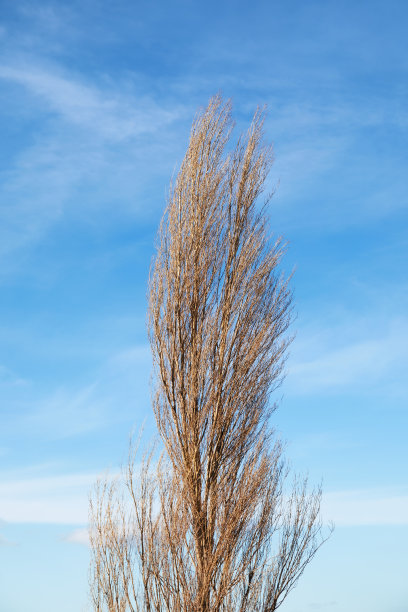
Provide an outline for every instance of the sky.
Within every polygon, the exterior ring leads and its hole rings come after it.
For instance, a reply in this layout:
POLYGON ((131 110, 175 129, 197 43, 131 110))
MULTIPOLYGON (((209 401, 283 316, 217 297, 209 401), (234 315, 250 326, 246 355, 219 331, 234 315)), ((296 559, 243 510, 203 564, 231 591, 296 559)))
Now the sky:
POLYGON ((268 107, 264 138, 273 143, 275 160, 267 187, 275 192, 269 208, 271 231, 290 243, 283 267, 293 278, 296 316, 285 381, 274 397, 280 404, 272 423, 285 442, 294 472, 308 473, 311 483, 324 483, 323 515, 337 527, 282 608, 288 612, 407 612, 406 552, 408 545, 407 425, 408 287, 407 269, 408 4, 402 1, 292 0, 244 1, 87 0, 63 2, 0 0, 0 612, 83 612, 89 609, 87 586, 89 552, 86 537, 88 493, 99 473, 116 471, 125 457, 130 433, 144 424, 146 436, 155 432, 150 400, 151 357, 146 335, 147 281, 157 228, 165 206, 169 183, 182 159, 195 113, 217 91, 232 99, 237 133, 246 129, 258 104, 268 107))

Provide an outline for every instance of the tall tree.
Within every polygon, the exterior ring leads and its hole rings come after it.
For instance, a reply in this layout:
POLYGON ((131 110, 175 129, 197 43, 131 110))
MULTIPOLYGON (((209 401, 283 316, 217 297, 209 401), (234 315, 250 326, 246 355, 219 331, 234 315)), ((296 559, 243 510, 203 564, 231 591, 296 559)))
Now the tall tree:
POLYGON ((287 334, 291 311, 291 295, 287 280, 278 269, 285 247, 281 239, 271 240, 264 205, 259 202, 272 161, 271 147, 263 143, 263 112, 257 111, 247 134, 227 153, 233 127, 230 104, 216 95, 194 121, 186 154, 170 192, 168 205, 159 230, 157 252, 150 276, 149 331, 155 369, 154 410, 164 452, 155 474, 149 457, 136 477, 134 458, 130 457, 126 479, 132 502, 130 514, 124 510, 126 504, 108 488, 100 488, 93 507, 106 509, 90 516, 95 532, 101 535, 93 543, 94 561, 105 546, 116 563, 112 577, 121 576, 120 592, 126 595, 116 607, 111 596, 99 595, 106 587, 106 566, 103 586, 94 562, 93 586, 102 603, 95 609, 188 612, 254 611, 273 612, 282 603, 323 541, 319 513, 321 490, 308 493, 306 481, 295 481, 288 495, 284 492, 288 473, 280 443, 274 438, 269 419, 275 408, 269 397, 280 381, 289 339, 287 334), (102 531, 114 503, 120 520, 111 521, 108 530, 114 544, 107 544, 102 531))

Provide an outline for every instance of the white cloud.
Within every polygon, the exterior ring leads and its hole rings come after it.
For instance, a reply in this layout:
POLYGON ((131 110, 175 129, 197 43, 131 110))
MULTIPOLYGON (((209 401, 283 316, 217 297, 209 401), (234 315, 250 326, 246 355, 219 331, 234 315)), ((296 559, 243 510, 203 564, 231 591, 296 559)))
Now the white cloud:
MULTIPOLYGON (((88 494, 98 477, 97 473, 79 473, 39 477, 9 479, 7 475, 1 477, 0 492, 0 519, 10 523, 39 523, 85 525, 88 519, 88 494)), ((325 521, 332 521, 338 526, 391 525, 408 525, 408 493, 404 490, 378 489, 362 489, 328 492, 324 493, 322 501, 322 514, 325 521)), ((64 537, 65 541, 88 544, 87 529, 78 527, 64 537)), ((3 539, 3 545, 8 543, 3 539)))
POLYGON ((289 362, 288 373, 288 385, 292 393, 301 394, 333 390, 358 385, 363 392, 380 384, 393 385, 394 376, 408 357, 407 349, 408 329, 406 321, 402 319, 389 322, 377 322, 377 329, 364 330, 364 323, 360 331, 356 322, 329 330, 323 327, 300 335, 299 349, 295 349, 295 359, 293 363, 289 362), (382 334, 367 338, 368 333, 377 333, 379 328, 382 334), (350 341, 354 329, 355 341, 350 341), (312 357, 307 357, 308 352, 312 357))
POLYGON ((290 375, 295 378, 296 387, 300 390, 315 390, 321 388, 344 386, 368 376, 374 377, 382 372, 389 364, 392 356, 388 351, 383 351, 387 342, 374 340, 354 344, 340 349, 324 353, 321 358, 296 364, 290 368, 290 375))
POLYGON ((137 367, 151 368, 152 359, 150 345, 148 344, 140 344, 142 345, 133 346, 123 350, 112 356, 107 365, 106 368, 111 374, 119 372, 121 373, 135 371, 137 367))
MULTIPOLYGON (((149 209, 140 197, 165 166, 167 176, 173 167, 174 157, 168 154, 168 149, 174 147, 175 139, 170 137, 174 122, 183 116, 182 106, 158 101, 140 84, 114 82, 106 79, 96 83, 63 70, 57 65, 46 65, 32 59, 0 65, 0 83, 7 87, 11 84, 21 87, 21 99, 15 93, 10 99, 18 99, 18 108, 33 118, 29 135, 12 156, 2 171, 0 221, 2 236, 0 244, 0 255, 5 255, 37 242, 68 214, 70 221, 79 217, 89 223, 99 225, 109 223, 102 212, 107 210, 109 220, 113 210, 117 219, 149 214, 149 209)), ((18 112, 11 108, 14 122, 18 123, 18 112)), ((2 275, 7 268, 3 263, 2 275)))
POLYGON ((81 434, 106 426, 108 402, 98 388, 98 383, 93 382, 77 390, 58 389, 50 396, 31 404, 30 409, 21 419, 21 424, 30 431, 47 431, 51 437, 64 438, 81 434))
POLYGON ((78 528, 68 533, 63 539, 64 541, 82 545, 89 546, 89 536, 87 528, 78 528))
POLYGON ((39 523, 72 524, 84 525, 87 521, 88 505, 88 492, 98 476, 94 474, 74 474, 28 478, 15 478, 11 480, 2 474, 0 481, 0 519, 10 523, 39 523))
POLYGON ((113 354, 104 362, 100 366, 90 381, 82 386, 57 385, 46 392, 37 390, 35 384, 28 386, 20 385, 11 395, 8 400, 8 412, 0 416, 0 423, 5 433, 19 430, 25 435, 51 439, 63 439, 107 428, 110 424, 133 421, 139 414, 141 421, 150 410, 149 382, 151 367, 150 348, 146 343, 125 348, 113 354))
POLYGON ((392 525, 408 525, 408 492, 379 489, 363 489, 333 492, 324 493, 322 503, 322 513, 325 519, 333 522, 339 526, 392 525))
POLYGON ((136 137, 142 134, 155 132, 176 119, 180 114, 180 110, 176 109, 168 110, 162 108, 152 99, 142 95, 139 97, 127 96, 112 88, 102 89, 50 70, 34 64, 25 65, 6 65, 0 66, 0 78, 20 84, 26 88, 29 92, 45 101, 50 111, 54 111, 70 123, 93 131, 105 138, 116 141, 120 141, 136 137))

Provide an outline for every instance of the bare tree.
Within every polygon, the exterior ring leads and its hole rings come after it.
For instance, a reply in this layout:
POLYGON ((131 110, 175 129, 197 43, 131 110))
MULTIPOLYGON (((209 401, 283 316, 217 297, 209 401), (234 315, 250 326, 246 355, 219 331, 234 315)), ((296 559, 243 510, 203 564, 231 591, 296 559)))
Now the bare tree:
MULTIPOLYGON (((281 381, 291 310, 291 292, 279 266, 285 247, 281 239, 271 241, 264 207, 259 202, 272 161, 272 149, 263 143, 263 113, 257 110, 248 133, 227 153, 232 131, 231 106, 216 95, 195 120, 185 158, 170 191, 167 209, 161 224, 156 255, 150 278, 149 331, 155 366, 154 412, 165 452, 154 471, 151 456, 144 461, 141 473, 137 474, 133 455, 128 462, 126 481, 132 504, 126 519, 122 500, 115 498, 121 520, 108 528, 116 537, 92 543, 94 553, 107 546, 122 569, 121 580, 127 594, 125 607, 111 606, 112 593, 102 596, 106 607, 94 609, 187 612, 272 612, 280 606, 324 540, 319 515, 321 491, 307 492, 307 482, 296 480, 289 494, 284 493, 288 472, 279 441, 275 440, 268 421, 275 408, 269 396, 281 381)), ((91 523, 103 534, 104 516, 93 514, 91 523)), ((99 569, 93 572, 99 585, 99 569)))

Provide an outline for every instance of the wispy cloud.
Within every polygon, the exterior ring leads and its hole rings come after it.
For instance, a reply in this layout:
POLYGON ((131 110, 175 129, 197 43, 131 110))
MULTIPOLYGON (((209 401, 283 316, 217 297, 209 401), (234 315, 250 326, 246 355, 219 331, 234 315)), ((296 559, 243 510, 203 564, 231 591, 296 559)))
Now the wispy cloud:
POLYGON ((151 368, 150 346, 142 344, 125 348, 115 353, 102 363, 92 380, 82 386, 64 384, 45 392, 39 389, 33 384, 20 386, 20 395, 12 394, 8 401, 8 410, 1 416, 3 431, 11 433, 17 429, 26 436, 46 437, 50 439, 62 439, 84 435, 90 432, 104 429, 113 423, 133 421, 138 413, 142 417, 150 407, 149 390, 148 384, 151 368))
POLYGON ((0 519, 10 523, 43 523, 66 524, 83 524, 87 523, 88 499, 88 491, 97 478, 97 474, 64 474, 56 476, 50 476, 27 478, 21 477, 10 480, 7 476, 2 474, 0 480, 0 519))
POLYGON ((180 109, 167 109, 160 107, 156 101, 142 93, 139 97, 127 95, 120 91, 117 85, 102 89, 72 77, 61 74, 55 71, 47 70, 36 64, 14 66, 6 65, 0 66, 0 79, 4 79, 24 86, 28 92, 37 97, 47 104, 49 111, 55 112, 62 118, 68 122, 94 132, 104 138, 115 141, 121 141, 139 136, 143 134, 156 132, 180 116, 180 109))
MULTIPOLYGON (((13 97, 20 100, 19 106, 32 117, 30 138, 16 151, 2 174, 0 222, 2 227, 0 256, 37 242, 67 213, 71 219, 76 215, 98 224, 103 223, 102 210, 111 210, 112 202, 125 215, 146 214, 146 207, 142 204, 140 195, 149 183, 172 158, 163 152, 175 140, 169 137, 175 122, 183 116, 182 105, 166 104, 166 100, 159 100, 144 88, 128 82, 114 82, 107 78, 96 82, 63 69, 60 65, 45 63, 41 60, 28 59, 8 62, 0 66, 0 84, 7 89, 9 85, 20 88, 20 95, 16 91, 13 97)), ((12 116, 18 119, 18 110, 12 116)))
MULTIPOLYGON (((98 477, 96 473, 80 473, 28 478, 16 478, 9 480, 2 475, 0 487, 1 502, 0 507, 0 519, 12 523, 41 523, 85 525, 87 521, 89 491, 98 477)), ((408 525, 408 493, 404 490, 380 489, 360 489, 324 493, 322 504, 323 517, 325 521, 332 521, 338 526, 401 525, 408 525)), ((83 528, 78 528, 64 536, 65 541, 87 544, 87 531, 83 528)))
POLYGON ((110 417, 108 410, 108 401, 99 390, 97 383, 92 383, 78 390, 58 389, 49 397, 34 402, 26 413, 20 420, 20 424, 28 431, 47 431, 49 436, 59 438, 70 437, 83 434, 105 426, 110 417))
MULTIPOLYGON (((367 337, 367 330, 358 330, 355 322, 349 325, 345 324, 344 329, 338 328, 329 330, 323 327, 317 328, 314 333, 311 329, 305 334, 300 333, 300 345, 293 363, 288 367, 288 383, 291 393, 299 394, 334 391, 357 385, 362 393, 385 383, 388 388, 394 384, 394 377, 408 357, 407 352, 408 326, 404 319, 398 319, 391 322, 381 322, 379 328, 382 332, 374 337, 367 337), (345 340, 351 336, 351 330, 355 330, 355 342, 345 340)), ((394 390, 399 391, 400 380, 394 390)))
POLYGON ((82 545, 89 546, 89 538, 88 529, 84 528, 79 528, 70 532, 65 536, 63 538, 64 541, 68 542, 82 545))
POLYGON ((330 520, 339 526, 397 525, 408 525, 408 492, 404 490, 397 491, 390 489, 363 489, 357 490, 330 492, 324 494, 322 504, 322 510, 325 520, 330 520))

